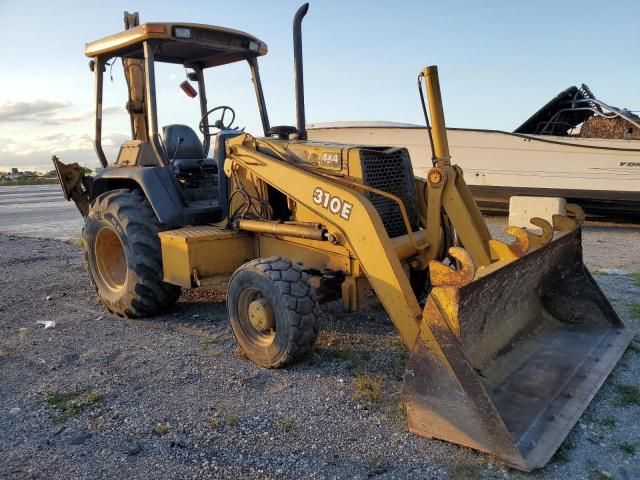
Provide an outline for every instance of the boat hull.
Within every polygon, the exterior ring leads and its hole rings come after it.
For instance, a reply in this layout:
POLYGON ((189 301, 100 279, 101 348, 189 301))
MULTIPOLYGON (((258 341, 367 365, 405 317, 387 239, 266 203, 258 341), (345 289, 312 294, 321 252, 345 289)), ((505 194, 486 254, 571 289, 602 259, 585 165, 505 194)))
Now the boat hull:
MULTIPOLYGON (((452 161, 462 167, 467 184, 483 210, 508 210, 509 197, 514 195, 559 196, 581 205, 589 215, 620 216, 640 218, 640 141, 523 135, 491 130, 447 129, 452 161)), ((409 149, 416 176, 423 177, 431 166, 431 153, 426 128, 417 126, 372 126, 338 125, 311 125, 308 130, 309 139, 360 144, 403 146, 409 149)))

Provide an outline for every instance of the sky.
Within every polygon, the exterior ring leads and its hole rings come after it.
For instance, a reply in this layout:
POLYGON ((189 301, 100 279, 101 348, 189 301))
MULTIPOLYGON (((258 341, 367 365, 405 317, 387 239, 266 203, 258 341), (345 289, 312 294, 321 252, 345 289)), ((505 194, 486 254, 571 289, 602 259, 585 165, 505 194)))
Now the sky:
MULTIPOLYGON (((640 111, 640 64, 636 61, 640 45, 640 3, 636 0, 472 1, 366 1, 314 0, 303 23, 306 108, 307 123, 360 120, 423 123, 415 77, 424 66, 436 64, 439 68, 447 126, 513 130, 548 100, 567 87, 587 83, 598 98, 612 105, 640 111)), ((83 52, 85 43, 123 30, 123 10, 140 12, 141 22, 184 21, 223 26, 249 32, 269 45, 269 54, 259 60, 271 125, 295 125, 291 20, 302 0, 166 1, 57 1, 0 0, 0 169, 50 169, 50 155, 57 154, 64 163, 78 162, 92 168, 98 165, 92 144, 93 120, 93 77, 83 52)), ((206 71, 208 106, 231 105, 237 112, 236 125, 261 135, 259 116, 248 67, 245 62, 206 71)), ((159 124, 184 123, 196 128, 199 118, 198 102, 185 96, 177 86, 186 78, 183 67, 162 64, 157 70, 159 124)), ((105 79, 105 109, 103 145, 110 161, 114 160, 120 144, 131 135, 125 107, 126 93, 121 63, 116 63, 105 79)))

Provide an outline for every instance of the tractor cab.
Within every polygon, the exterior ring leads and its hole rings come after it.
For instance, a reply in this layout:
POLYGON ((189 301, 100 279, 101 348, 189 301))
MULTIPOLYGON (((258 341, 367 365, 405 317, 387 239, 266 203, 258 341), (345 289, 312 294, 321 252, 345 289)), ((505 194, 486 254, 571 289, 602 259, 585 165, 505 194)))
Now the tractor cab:
POLYGON ((227 217, 229 180, 223 173, 225 139, 238 135, 243 131, 234 125, 236 114, 231 105, 210 106, 207 102, 204 69, 243 61, 247 62, 253 81, 264 135, 288 136, 297 132, 295 127, 270 127, 259 72, 257 58, 267 53, 267 45, 252 35, 227 28, 191 23, 139 23, 138 14, 125 13, 125 31, 86 44, 85 54, 91 58, 90 67, 95 76, 95 151, 103 168, 95 178, 83 178, 80 183, 69 167, 54 159, 66 196, 74 199, 79 206, 114 188, 129 188, 142 190, 150 202, 161 224, 167 227, 220 222, 227 217), (131 140, 123 142, 116 160, 111 163, 107 160, 102 145, 103 78, 107 67, 118 58, 122 60, 128 88, 127 110, 131 121, 131 140), (198 132, 183 124, 158 125, 155 66, 158 62, 182 65, 187 73, 187 79, 179 86, 191 98, 199 97, 200 116, 198 132), (71 181, 65 181, 65 177, 73 177, 71 181))

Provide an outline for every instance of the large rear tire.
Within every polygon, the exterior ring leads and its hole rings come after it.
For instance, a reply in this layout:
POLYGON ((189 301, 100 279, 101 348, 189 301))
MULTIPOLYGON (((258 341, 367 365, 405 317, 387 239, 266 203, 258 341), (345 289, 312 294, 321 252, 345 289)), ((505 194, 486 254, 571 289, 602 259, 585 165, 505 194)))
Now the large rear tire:
POLYGON ((269 368, 277 368, 296 361, 311 349, 317 337, 321 313, 314 291, 309 285, 308 276, 296 265, 280 257, 269 257, 251 261, 238 268, 230 279, 227 297, 227 305, 230 322, 234 335, 247 357, 256 364, 269 368))
POLYGON ((154 213, 144 195, 139 190, 119 189, 102 194, 91 203, 83 231, 83 240, 86 265, 93 285, 99 298, 109 311, 118 315, 130 318, 152 316, 166 311, 176 302, 180 295, 180 287, 163 282, 163 273, 160 241, 158 236, 159 226, 154 213))

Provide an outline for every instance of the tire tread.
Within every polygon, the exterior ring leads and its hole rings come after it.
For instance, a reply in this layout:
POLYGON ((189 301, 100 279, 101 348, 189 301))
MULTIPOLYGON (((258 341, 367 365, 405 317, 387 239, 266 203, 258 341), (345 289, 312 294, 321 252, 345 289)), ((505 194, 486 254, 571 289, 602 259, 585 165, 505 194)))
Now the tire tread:
MULTIPOLYGON (((155 315, 167 310, 177 301, 181 292, 180 287, 166 283, 162 279, 163 271, 159 236, 160 226, 150 205, 140 190, 122 189, 111 191, 101 195, 92 202, 86 222, 92 221, 107 214, 115 216, 124 228, 126 236, 130 243, 130 249, 134 254, 134 259, 128 259, 128 266, 136 275, 136 282, 121 298, 116 305, 106 301, 101 294, 99 286, 90 273, 91 284, 109 311, 118 315, 130 318, 139 318, 155 315)), ((84 254, 86 266, 89 271, 89 260, 86 248, 84 254)), ((83 244, 88 245, 86 237, 83 244)))
POLYGON ((282 296, 284 306, 289 312, 290 325, 292 334, 288 352, 278 363, 270 366, 272 368, 282 367, 294 363, 312 349, 318 335, 321 312, 314 290, 310 286, 308 276, 301 267, 281 257, 275 257, 259 258, 251 261, 238 268, 231 277, 229 284, 231 286, 236 275, 243 270, 252 270, 261 275, 266 275, 274 284, 282 296))

